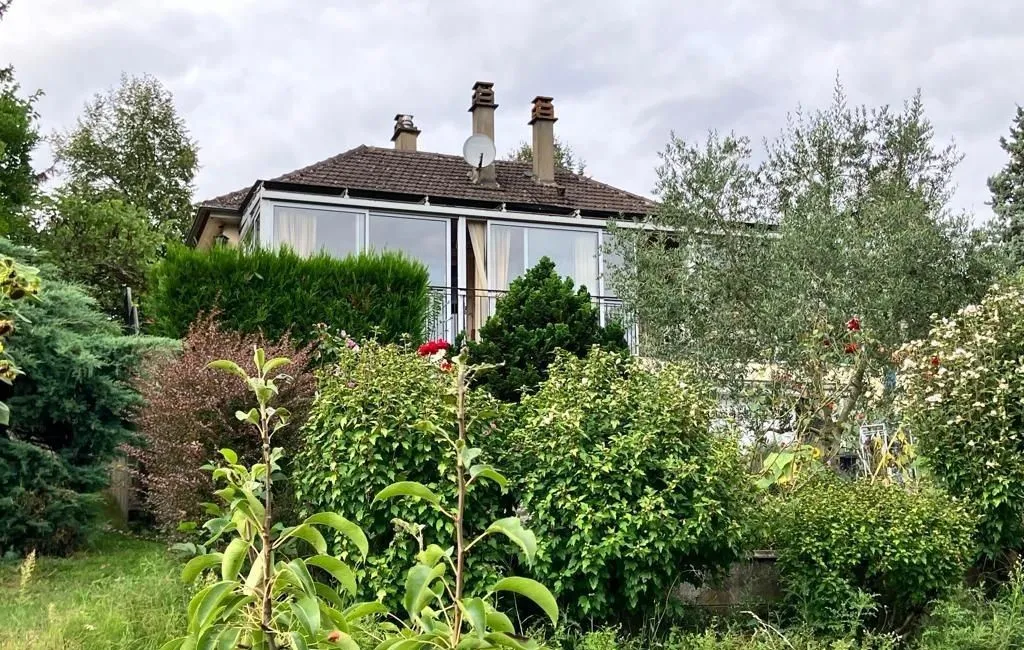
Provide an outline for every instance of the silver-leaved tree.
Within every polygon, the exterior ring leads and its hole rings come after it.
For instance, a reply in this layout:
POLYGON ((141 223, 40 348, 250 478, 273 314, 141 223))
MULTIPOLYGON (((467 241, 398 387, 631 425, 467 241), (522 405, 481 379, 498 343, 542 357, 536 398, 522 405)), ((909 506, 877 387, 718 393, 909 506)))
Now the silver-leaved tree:
POLYGON ((805 438, 827 437, 825 448, 835 451, 841 433, 851 431, 857 418, 873 419, 864 399, 891 369, 891 351, 902 342, 927 332, 931 313, 948 313, 979 296, 989 282, 988 269, 980 262, 966 215, 956 213, 950 205, 951 174, 961 157, 952 145, 938 144, 918 93, 900 108, 851 107, 838 83, 832 104, 823 110, 790 114, 786 128, 756 156, 747 138, 713 133, 700 145, 673 136, 662 155, 656 190, 662 210, 635 229, 617 228, 612 243, 625 262, 612 273, 613 283, 640 320, 644 352, 661 358, 693 360, 734 396, 742 393, 748 421, 760 435, 783 421, 805 438))

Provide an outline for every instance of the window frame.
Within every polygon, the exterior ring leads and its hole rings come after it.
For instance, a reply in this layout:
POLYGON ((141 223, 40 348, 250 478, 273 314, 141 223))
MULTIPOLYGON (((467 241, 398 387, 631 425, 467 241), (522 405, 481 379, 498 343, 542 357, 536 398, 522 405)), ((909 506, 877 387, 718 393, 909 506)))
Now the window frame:
MULTIPOLYGON (((487 220, 487 230, 486 234, 487 250, 488 291, 507 291, 507 289, 498 289, 495 285, 494 280, 496 273, 493 264, 493 248, 492 226, 501 226, 522 228, 526 230, 556 230, 597 235, 597 261, 598 285, 600 293, 590 292, 595 299, 604 297, 605 282, 604 277, 604 252, 603 245, 606 228, 581 226, 575 227, 570 225, 529 223, 503 220, 487 220)), ((524 273, 531 268, 529 262, 529 235, 523 238, 523 263, 524 273)), ((510 278, 509 283, 516 278, 510 278)))

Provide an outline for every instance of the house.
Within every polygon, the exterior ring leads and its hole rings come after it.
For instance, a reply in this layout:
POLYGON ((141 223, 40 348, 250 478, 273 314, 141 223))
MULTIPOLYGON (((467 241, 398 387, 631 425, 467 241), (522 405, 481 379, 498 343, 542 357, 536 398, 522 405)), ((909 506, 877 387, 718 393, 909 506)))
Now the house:
MULTIPOLYGON (((621 314, 621 305, 603 272, 613 261, 605 251, 606 227, 611 220, 629 221, 650 214, 656 205, 651 200, 577 174, 554 168, 554 108, 551 97, 538 96, 533 100, 530 118, 534 156, 532 163, 501 161, 476 169, 459 156, 417 150, 418 130, 410 115, 396 114, 391 149, 363 145, 327 159, 200 204, 189 237, 190 244, 205 248, 215 241, 240 242, 245 246, 288 245, 302 254, 323 249, 339 256, 371 249, 397 249, 423 262, 429 270, 436 308, 429 327, 434 335, 450 337, 463 330, 473 337, 511 281, 546 255, 555 261, 558 271, 587 287, 600 307, 602 322, 621 314)), ((492 82, 475 83, 470 106, 472 134, 483 134, 494 140, 495 95, 492 82)))

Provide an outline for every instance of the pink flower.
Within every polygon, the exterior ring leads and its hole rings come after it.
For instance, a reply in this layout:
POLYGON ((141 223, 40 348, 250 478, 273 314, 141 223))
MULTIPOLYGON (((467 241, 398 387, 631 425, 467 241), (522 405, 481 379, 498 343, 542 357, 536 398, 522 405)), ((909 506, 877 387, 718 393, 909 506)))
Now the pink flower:
POLYGON ((440 338, 435 340, 429 341, 419 346, 417 352, 419 356, 429 356, 441 351, 446 351, 450 348, 450 344, 445 340, 440 338))

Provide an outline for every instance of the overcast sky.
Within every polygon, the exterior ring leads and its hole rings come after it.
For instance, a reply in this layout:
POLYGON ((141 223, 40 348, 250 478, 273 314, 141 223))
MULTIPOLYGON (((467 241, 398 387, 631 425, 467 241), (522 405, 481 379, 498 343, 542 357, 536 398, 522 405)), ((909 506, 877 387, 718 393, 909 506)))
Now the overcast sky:
POLYGON ((469 100, 474 80, 494 81, 498 104, 496 143, 500 154, 529 137, 529 102, 536 94, 553 95, 557 116, 556 132, 583 156, 592 177, 637 193, 650 194, 659 152, 672 129, 685 138, 702 138, 708 129, 733 130, 757 140, 778 133, 790 109, 826 105, 837 73, 855 104, 900 103, 920 87, 940 139, 955 141, 965 158, 957 173, 956 206, 988 218, 986 178, 1006 162, 997 139, 1007 131, 1016 103, 1024 103, 1024 2, 1020 0, 853 0, 641 1, 568 0, 491 3, 463 1, 175 0, 16 0, 0 30, 0 63, 12 62, 22 86, 47 93, 38 106, 45 132, 68 127, 90 95, 116 84, 121 73, 152 73, 168 86, 201 149, 197 199, 224 193, 364 144, 388 146, 395 112, 414 113, 422 149, 457 154, 470 131, 469 100))

